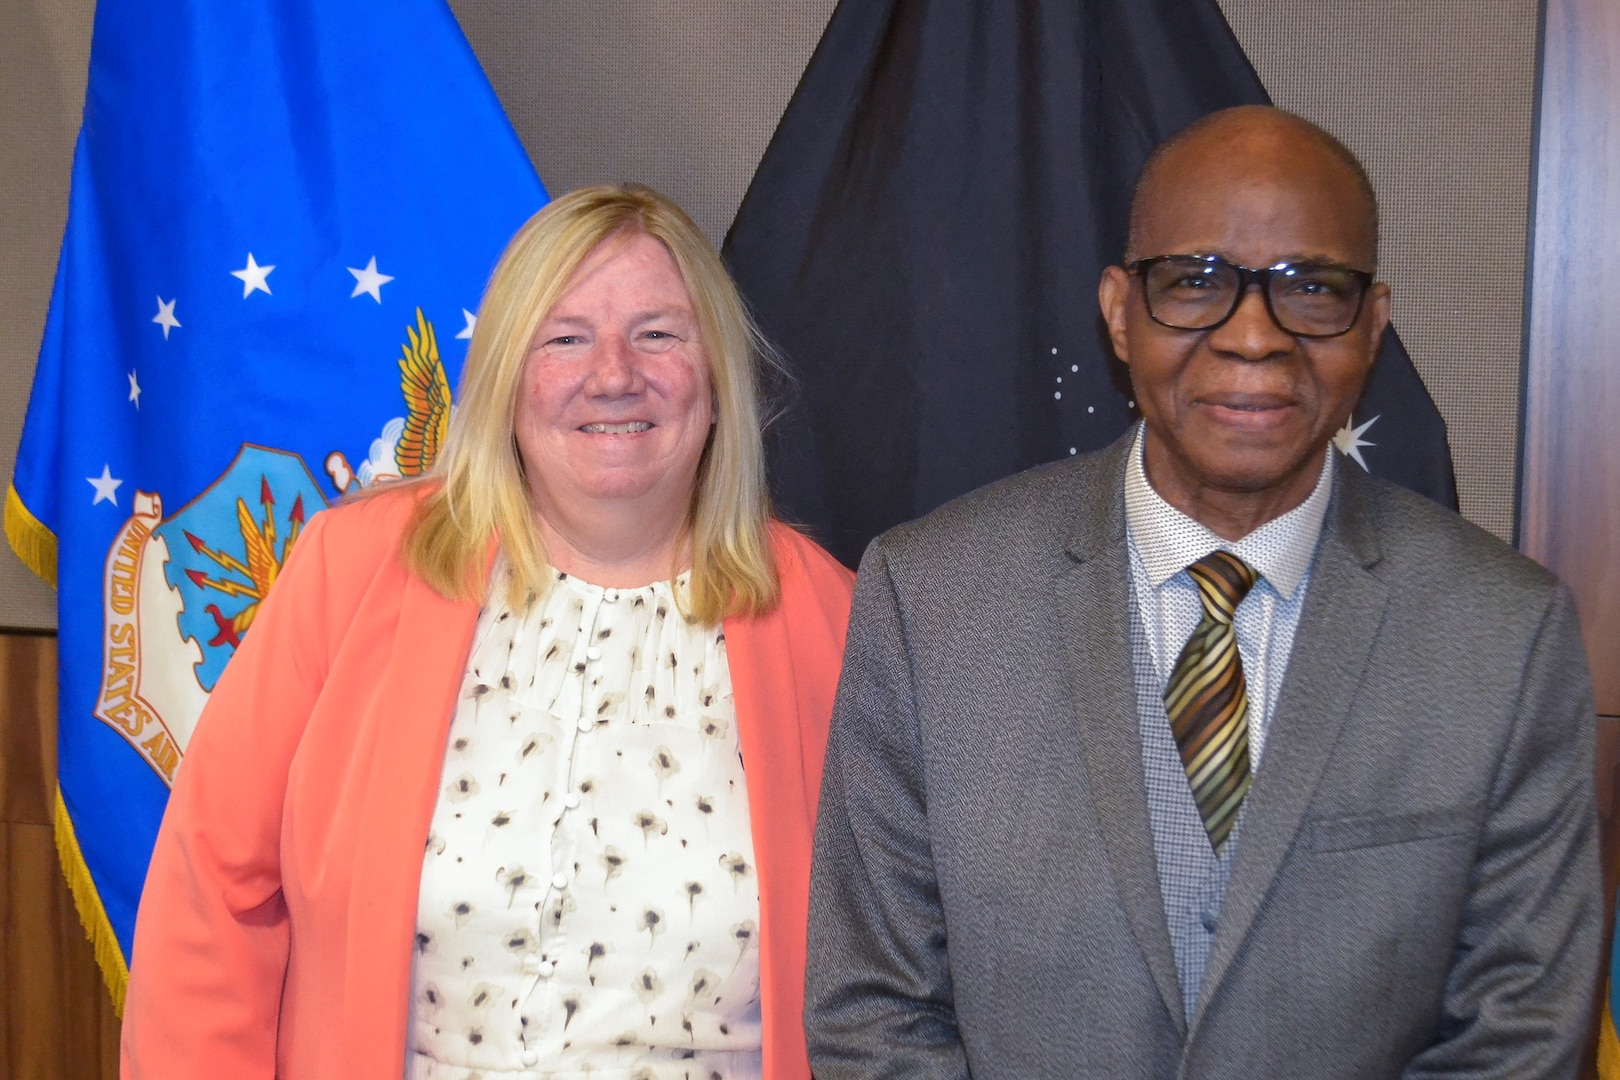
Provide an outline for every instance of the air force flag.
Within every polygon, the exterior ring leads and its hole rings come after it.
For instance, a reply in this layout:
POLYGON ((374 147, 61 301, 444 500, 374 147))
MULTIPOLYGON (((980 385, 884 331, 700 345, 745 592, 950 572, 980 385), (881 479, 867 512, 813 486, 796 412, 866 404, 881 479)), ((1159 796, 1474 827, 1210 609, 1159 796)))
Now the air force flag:
POLYGON ((58 586, 60 642, 59 794, 56 831, 65 871, 116 1001, 121 1001, 135 911, 157 827, 198 712, 310 517, 347 488, 426 469, 437 451, 480 292, 507 237, 546 200, 542 186, 444 0, 245 0, 238 2, 103 0, 97 5, 86 108, 74 162, 68 226, 4 523, 13 547, 35 571, 58 586))

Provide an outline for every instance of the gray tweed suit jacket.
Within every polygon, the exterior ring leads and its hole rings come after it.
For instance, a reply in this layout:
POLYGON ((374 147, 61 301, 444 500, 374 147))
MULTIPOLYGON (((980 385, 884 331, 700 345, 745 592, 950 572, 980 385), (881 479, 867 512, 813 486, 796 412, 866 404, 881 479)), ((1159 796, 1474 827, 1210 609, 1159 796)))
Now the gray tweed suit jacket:
POLYGON ((1133 693, 1121 443, 1101 453, 1034 470, 970 495, 874 541, 861 566, 821 799, 812 887, 806 1024, 817 1078, 1313 1078, 1574 1076, 1598 976, 1601 904, 1592 787, 1593 709, 1571 598, 1547 572, 1457 516, 1350 467, 1340 470, 1263 766, 1249 792, 1242 837, 1195 1016, 1186 1023, 1158 886, 1133 693))

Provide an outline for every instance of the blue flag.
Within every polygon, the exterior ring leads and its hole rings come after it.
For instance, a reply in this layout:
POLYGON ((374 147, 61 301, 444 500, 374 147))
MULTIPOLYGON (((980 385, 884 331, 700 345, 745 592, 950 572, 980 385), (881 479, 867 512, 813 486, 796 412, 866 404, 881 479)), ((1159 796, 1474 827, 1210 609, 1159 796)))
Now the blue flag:
POLYGON ((69 882, 115 999, 121 1003, 135 913, 156 831, 197 715, 310 516, 347 489, 425 470, 437 454, 480 293, 505 241, 547 196, 444 0, 266 0, 234 2, 101 0, 96 11, 86 109, 74 160, 69 218, 5 519, 11 545, 35 571, 58 586, 60 646, 58 845, 69 882))

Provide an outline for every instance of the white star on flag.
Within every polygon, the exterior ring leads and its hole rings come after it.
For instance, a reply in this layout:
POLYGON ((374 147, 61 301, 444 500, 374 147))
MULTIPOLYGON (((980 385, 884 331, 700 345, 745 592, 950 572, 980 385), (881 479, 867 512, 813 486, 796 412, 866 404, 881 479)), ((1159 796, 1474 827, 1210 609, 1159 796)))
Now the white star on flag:
POLYGON ((469 340, 473 335, 477 319, 476 315, 464 308, 462 309, 466 324, 463 330, 462 330, 455 335, 457 340, 469 340))
POLYGON ((129 395, 128 400, 134 403, 137 409, 139 409, 139 398, 142 390, 137 381, 136 371, 132 370, 128 373, 129 389, 129 395))
POLYGON ((168 340, 171 329, 180 328, 182 324, 178 321, 175 315, 175 306, 178 298, 166 302, 159 296, 157 297, 158 311, 151 321, 162 326, 164 339, 168 340))
POLYGON ((349 298, 354 298, 368 293, 377 303, 381 303, 380 290, 382 285, 395 280, 393 276, 380 273, 377 269, 375 256, 373 256, 364 269, 349 267, 348 271, 356 278, 356 284, 349 298))
POLYGON ((240 279, 243 283, 243 298, 246 299, 253 291, 262 291, 268 295, 272 293, 267 284, 268 275, 275 269, 274 265, 262 266, 256 263, 254 256, 250 251, 247 256, 247 265, 242 270, 232 271, 231 275, 240 279))
POLYGON ((103 501, 110 501, 116 508, 117 504, 116 490, 122 484, 122 480, 111 477, 109 466, 105 464, 102 473, 99 477, 86 477, 86 481, 92 485, 96 493, 91 505, 96 505, 103 501))
POLYGON ((1381 416, 1376 416, 1359 426, 1352 428, 1349 422, 1334 435, 1332 442, 1344 455, 1351 458, 1366 471, 1370 471, 1360 452, 1360 447, 1369 447, 1377 445, 1360 438, 1381 416))

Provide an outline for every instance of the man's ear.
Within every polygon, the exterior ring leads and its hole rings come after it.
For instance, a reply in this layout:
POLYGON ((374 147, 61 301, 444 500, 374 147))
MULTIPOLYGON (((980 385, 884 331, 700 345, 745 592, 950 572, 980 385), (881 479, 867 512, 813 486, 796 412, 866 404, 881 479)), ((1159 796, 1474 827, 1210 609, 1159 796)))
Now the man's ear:
POLYGON ((1105 268, 1098 286, 1099 307, 1106 324, 1114 351, 1119 360, 1129 366, 1130 361, 1126 329, 1128 304, 1131 292, 1131 276, 1122 267, 1116 265, 1105 268))
POLYGON ((1391 290, 1388 284, 1380 281, 1373 284, 1369 289, 1365 302, 1371 330, 1369 355, 1367 359, 1367 368, 1369 372, 1376 359, 1382 339, 1391 321, 1391 290))

